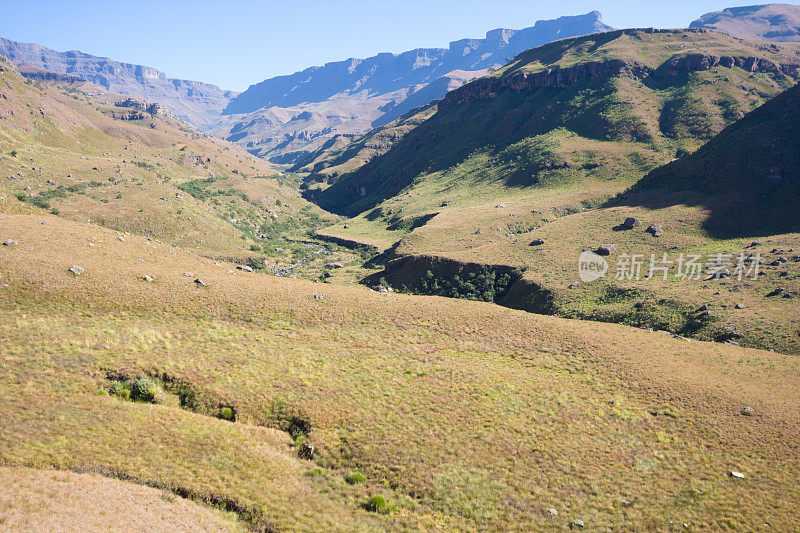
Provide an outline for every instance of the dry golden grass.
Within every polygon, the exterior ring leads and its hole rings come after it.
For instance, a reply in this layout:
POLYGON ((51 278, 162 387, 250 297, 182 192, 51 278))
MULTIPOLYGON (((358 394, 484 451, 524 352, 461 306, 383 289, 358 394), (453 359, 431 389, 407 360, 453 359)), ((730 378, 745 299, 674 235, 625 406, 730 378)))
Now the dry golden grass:
POLYGON ((0 75, 6 98, 0 102, 0 195, 11 197, 23 194, 35 200, 39 198, 62 216, 76 221, 97 223, 123 231, 141 234, 209 255, 246 258, 256 241, 257 228, 266 221, 281 223, 298 219, 301 210, 331 221, 336 218, 301 198, 297 190, 283 182, 272 166, 235 145, 191 130, 171 116, 157 116, 127 122, 112 117, 130 111, 113 105, 123 97, 103 92, 89 94, 55 85, 27 82, 6 62, 4 68, 0 75), (195 198, 178 188, 189 181, 210 178, 221 178, 213 184, 220 193, 212 199, 195 198), (246 236, 242 230, 243 226, 252 229, 246 236), (82 186, 81 191, 63 190, 82 186))
POLYGON ((686 340, 621 326, 539 316, 481 303, 430 297, 376 294, 368 290, 242 273, 227 274, 230 267, 130 235, 124 243, 110 230, 47 217, 10 214, 0 220, 4 234, 19 241, 19 246, 0 249, 0 273, 9 287, 0 290, 0 329, 5 373, 0 400, 8 409, 0 427, 0 463, 11 466, 107 469, 137 481, 188 492, 205 501, 229 501, 259 524, 279 529, 542 529, 568 526, 576 518, 597 529, 667 529, 683 523, 694 529, 795 529, 798 525, 795 510, 800 497, 794 477, 799 461, 795 450, 800 410, 800 365, 793 356, 686 340), (107 370, 175 378, 191 385, 205 406, 235 405, 235 424, 173 406, 126 403, 96 392, 108 388, 107 370), (308 440, 317 448, 316 465, 295 458, 287 436, 258 426, 280 426, 279 404, 309 422, 308 440), (359 504, 374 493, 386 495, 396 508, 385 516, 366 512, 359 504), (348 486, 342 478, 354 468, 366 473, 366 483, 348 486), (209 285, 199 289, 183 272, 191 272, 209 285), (87 269, 80 277, 66 272, 73 263, 87 269), (756 417, 740 415, 744 406, 754 406, 756 417), (733 470, 745 473, 744 480, 729 477, 733 470), (141 281, 142 274, 152 275, 155 283, 141 281))
POLYGON ((35 470, 24 468, 0 468, 0 529, 11 531, 128 531, 132 530, 181 531, 239 531, 244 529, 234 515, 227 515, 182 498, 170 492, 107 478, 97 474, 77 474, 68 472, 35 470))

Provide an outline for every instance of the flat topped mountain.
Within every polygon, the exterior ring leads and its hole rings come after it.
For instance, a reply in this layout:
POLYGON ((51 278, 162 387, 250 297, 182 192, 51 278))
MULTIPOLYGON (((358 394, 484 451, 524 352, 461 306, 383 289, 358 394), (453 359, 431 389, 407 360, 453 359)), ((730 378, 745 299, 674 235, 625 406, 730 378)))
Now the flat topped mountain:
POLYGON ((350 59, 309 68, 290 75, 274 77, 253 85, 232 100, 225 109, 222 123, 211 132, 246 147, 250 152, 278 163, 295 163, 320 147, 334 135, 363 133, 374 127, 387 124, 414 108, 426 105, 465 83, 503 65, 522 51, 559 39, 610 30, 601 20, 600 12, 592 12, 587 14, 536 22, 534 26, 519 30, 497 29, 487 32, 485 39, 464 39, 452 42, 449 47, 416 49, 398 54, 382 53, 366 59, 350 59))
POLYGON ((428 83, 455 70, 479 70, 503 65, 511 57, 527 49, 561 38, 603 31, 611 29, 601 22, 601 14, 595 11, 584 15, 537 22, 533 27, 517 30, 501 28, 487 32, 485 39, 464 39, 451 42, 448 48, 421 48, 397 54, 383 53, 364 59, 352 58, 309 68, 291 75, 274 77, 253 85, 232 100, 224 110, 224 114, 249 113, 264 107, 278 106, 287 107, 307 102, 320 101, 337 95, 365 92, 369 94, 383 94, 414 85, 428 83))
POLYGON ((201 82, 169 78, 166 74, 147 66, 125 63, 76 51, 58 52, 37 44, 17 42, 0 37, 0 54, 15 62, 31 66, 22 68, 23 74, 33 73, 31 67, 55 73, 77 77, 96 84, 114 93, 136 96, 164 105, 174 114, 189 124, 202 128, 215 120, 236 92, 223 90, 216 86, 201 82))
POLYGON ((765 5, 734 7, 704 15, 690 24, 690 28, 707 28, 725 32, 738 37, 750 39, 784 42, 800 41, 800 6, 784 4, 769 4, 765 5))

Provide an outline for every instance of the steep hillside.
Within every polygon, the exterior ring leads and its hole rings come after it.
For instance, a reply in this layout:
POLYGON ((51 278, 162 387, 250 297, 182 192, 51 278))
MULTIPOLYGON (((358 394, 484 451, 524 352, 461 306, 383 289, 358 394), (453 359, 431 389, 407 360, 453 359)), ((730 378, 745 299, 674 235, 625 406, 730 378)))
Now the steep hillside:
POLYGON ((339 180, 316 198, 325 208, 352 215, 368 209, 412 185, 409 194, 426 187, 427 192, 421 195, 431 209, 477 183, 492 184, 497 191, 604 182, 606 193, 618 191, 660 163, 694 149, 735 120, 790 85, 800 76, 800 53, 797 45, 763 45, 704 30, 624 30, 560 41, 522 53, 507 67, 451 92, 438 105, 437 113, 405 136, 389 152, 339 180))
POLYGON ((795 86, 776 97, 727 128, 697 151, 651 172, 625 195, 625 201, 634 205, 663 206, 675 202, 686 203, 692 200, 706 206, 711 212, 704 225, 709 232, 722 236, 754 236, 800 231, 800 212, 797 208, 800 203, 800 86, 795 86), (703 193, 700 197, 689 193, 703 193), (663 192, 680 193, 667 195, 663 192))
MULTIPOLYGON (((47 215, 9 214, 22 207, 13 199, 0 201, 0 240, 14 239, 18 246, 0 246, 0 400, 5 408, 0 427, 0 480, 22 468, 93 473, 122 480, 95 489, 110 495, 73 522, 86 525, 117 508, 118 496, 131 496, 130 512, 144 511, 159 524, 157 496, 130 483, 162 488, 172 511, 188 505, 182 497, 234 512, 244 524, 261 531, 492 530, 605 529, 689 530, 750 529, 797 530, 800 493, 796 481, 800 383, 796 357, 720 344, 697 342, 612 324, 593 324, 523 313, 485 303, 371 292, 361 287, 327 285, 242 272, 227 274, 231 266, 132 236, 47 215), (67 271, 73 264, 85 269, 80 276, 67 271)), ((8 525, 41 515, 42 498, 17 484, 10 505, 0 506, 0 518, 8 525)), ((80 506, 89 481, 64 473, 76 493, 61 512, 80 506)), ((180 518, 204 520, 197 508, 181 511, 165 529, 176 529, 180 518)), ((44 498, 69 497, 71 490, 56 480, 44 498)), ((0 500, 13 488, 4 483, 0 500)))
POLYGON ((216 121, 224 107, 239 93, 223 90, 208 83, 170 78, 163 73, 150 67, 119 62, 108 58, 97 57, 77 51, 58 52, 36 44, 17 42, 0 37, 0 55, 15 62, 30 65, 47 71, 79 77, 96 84, 113 93, 136 96, 161 104, 187 123, 202 129, 216 121))
POLYGON ((252 86, 232 100, 224 110, 226 117, 214 131, 218 135, 242 145, 250 151, 275 162, 293 163, 317 149, 335 134, 364 133, 372 127, 386 124, 412 109, 440 98, 449 90, 504 64, 521 51, 561 38, 598 32, 610 29, 600 21, 600 13, 593 12, 585 15, 536 22, 534 26, 520 30, 498 29, 488 32, 485 39, 464 39, 450 43, 448 48, 418 49, 398 54, 385 53, 366 59, 350 59, 304 70, 293 74, 269 79, 252 86))
POLYGON ((763 5, 736 7, 706 14, 690 24, 691 28, 705 28, 725 32, 741 38, 763 40, 777 42, 792 42, 800 41, 800 6, 784 4, 769 4, 763 5))
MULTIPOLYGON (((319 231, 321 235, 377 246, 385 270, 364 280, 370 285, 382 283, 411 292, 487 300, 530 311, 591 320, 617 322, 694 337, 800 353, 799 331, 792 312, 800 292, 800 239, 792 224, 774 224, 768 234, 745 222, 761 216, 762 221, 795 220, 789 197, 781 214, 763 209, 727 219, 727 232, 709 230, 720 205, 709 202, 708 193, 645 191, 635 201, 607 203, 660 165, 693 151, 744 114, 796 82, 800 60, 797 45, 763 45, 703 30, 682 31, 626 31, 558 42, 520 55, 508 68, 454 91, 438 104, 437 113, 405 135, 392 149, 356 170, 338 177, 329 188, 308 191, 330 208, 359 215, 319 231), (578 276, 578 256, 606 244, 613 245, 605 277, 589 284, 578 276), (732 272, 740 259, 758 255, 762 258, 758 279, 712 278, 717 269, 732 272), (680 256, 701 258, 699 280, 679 278, 680 256), (667 279, 647 277, 651 258, 666 259, 671 269, 667 279), (638 276, 626 275, 625 259, 639 257, 638 276), (642 224, 628 230, 622 223, 633 216, 642 224)), ((742 181, 714 193, 721 198, 731 189, 735 197, 755 199, 756 185, 777 182, 775 173, 745 177, 749 168, 771 169, 772 150, 750 151, 746 134, 724 150, 754 158, 742 171, 742 181)), ((796 153, 792 127, 764 138, 768 146, 785 142, 786 153, 796 153)), ((779 167, 794 157, 777 150, 779 167)), ((784 101, 788 122, 793 109, 784 101)))
POLYGON ((0 194, 19 198, 32 205, 78 221, 91 221, 214 256, 236 257, 243 261, 268 259, 268 250, 275 261, 293 254, 283 237, 293 234, 304 235, 308 229, 336 219, 310 204, 263 160, 256 158, 235 145, 194 131, 155 104, 111 94, 92 84, 56 79, 53 83, 23 79, 11 62, 0 58, 0 194))
POLYGON ((338 176, 358 169, 373 158, 386 152, 410 131, 434 114, 436 110, 436 105, 415 109, 386 125, 375 128, 360 136, 334 136, 319 149, 298 161, 290 170, 294 172, 302 172, 311 174, 306 178, 306 182, 335 180, 338 176))

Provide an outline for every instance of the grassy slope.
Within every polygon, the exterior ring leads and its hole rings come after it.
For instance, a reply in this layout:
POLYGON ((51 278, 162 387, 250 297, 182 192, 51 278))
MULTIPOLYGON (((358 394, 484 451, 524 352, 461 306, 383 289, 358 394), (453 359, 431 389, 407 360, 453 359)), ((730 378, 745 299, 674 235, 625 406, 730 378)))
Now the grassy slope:
POLYGON ((9 196, 26 195, 30 201, 76 221, 94 221, 113 228, 141 234, 205 254, 245 259, 253 255, 251 246, 273 245, 281 240, 270 234, 266 242, 256 238, 263 225, 292 229, 300 234, 335 218, 300 198, 296 187, 287 185, 268 164, 234 145, 197 133, 168 115, 127 121, 118 117, 129 116, 132 110, 113 106, 121 97, 89 87, 83 91, 68 87, 26 82, 6 60, 0 60, 0 84, 4 98, 0 99, 0 193, 9 196), (201 181, 216 177, 211 184, 201 181))
POLYGON ((635 194, 648 191, 703 193, 699 199, 712 213, 703 225, 709 232, 725 236, 771 234, 800 230, 800 214, 796 207, 800 198, 800 86, 795 86, 763 105, 729 127, 697 151, 653 171, 634 186, 623 201, 635 205, 662 207, 675 200, 675 195, 651 194, 635 194))
POLYGON ((505 68, 450 93, 434 116, 410 132, 389 152, 339 180, 317 197, 324 207, 352 215, 367 210, 382 201, 418 187, 438 187, 438 194, 430 196, 428 209, 433 209, 453 188, 443 178, 455 177, 468 195, 474 177, 491 184, 499 197, 516 188, 535 189, 591 180, 603 181, 607 191, 620 191, 658 164, 668 161, 680 151, 692 151, 724 127, 794 82, 783 75, 753 74, 735 66, 685 72, 683 67, 699 56, 753 57, 784 65, 797 66, 796 44, 772 48, 711 32, 684 31, 654 32, 615 32, 559 41, 524 53, 505 68), (573 81, 567 73, 559 86, 554 79, 546 86, 518 91, 508 87, 489 91, 490 96, 481 95, 483 88, 528 74, 534 77, 550 69, 566 69, 583 68, 573 81), (638 75, 618 74, 619 66, 607 73, 601 70, 615 61, 623 62, 638 75), (634 143, 621 152, 619 143, 634 143), (564 147, 562 138, 573 140, 564 147))
MULTIPOLYGON (((708 219, 714 215, 697 195, 665 197, 657 192, 641 198, 637 207, 596 209, 652 170, 683 151, 692 151, 714 133, 794 81, 786 77, 751 74, 739 68, 716 67, 686 75, 673 68, 691 54, 762 57, 790 64, 797 61, 796 48, 773 48, 712 33, 615 33, 565 40, 520 54, 515 62, 492 76, 504 79, 525 70, 533 74, 554 66, 565 68, 616 58, 655 70, 643 83, 624 77, 587 79, 558 88, 548 87, 518 93, 509 89, 493 98, 439 106, 440 112, 407 135, 396 147, 322 193, 324 197, 355 198, 355 210, 391 195, 377 206, 322 231, 327 234, 390 248, 398 255, 425 255, 526 268, 525 280, 542 288, 554 299, 555 313, 685 332, 693 310, 705 304, 711 305, 711 319, 692 334, 707 339, 718 338, 725 326, 737 326, 744 344, 795 353, 800 351, 800 330, 791 312, 799 292, 797 263, 766 268, 766 275, 756 282, 723 284, 669 283, 667 288, 652 281, 625 284, 611 279, 575 290, 567 289, 577 279, 577 258, 582 249, 606 243, 620 244, 620 253, 658 254, 723 253, 739 254, 760 233, 753 225, 730 241, 708 231, 708 219), (646 225, 631 233, 614 230, 626 216, 639 216, 646 225), (412 221, 434 217, 413 231, 389 229, 400 220, 412 221), (665 227, 665 237, 656 240, 643 231, 652 221, 665 227), (348 183, 364 186, 378 195, 362 197, 345 189, 348 183), (670 302, 639 311, 640 302, 666 299, 670 302), (780 286, 796 298, 765 297, 780 286), (536 237, 546 240, 543 247, 528 246, 536 237), (629 288, 636 289, 623 295, 607 296, 629 288), (411 184, 399 191, 407 174, 411 184), (735 302, 749 307, 734 312, 735 302)), ((785 226, 751 252, 761 252, 768 261, 796 255, 798 236, 785 226)), ((525 298, 507 303, 541 311, 525 298)), ((729 135, 721 154, 738 152, 729 135)), ((734 185, 752 192, 753 181, 734 185)), ((787 207, 784 212, 791 218, 796 210, 787 207)))
POLYGON ((236 523, 236 517, 213 511, 164 491, 114 480, 95 474, 80 474, 52 471, 41 471, 23 468, 0 468, 0 527, 9 530, 43 531, 48 530, 70 531, 79 527, 85 530, 117 530, 133 528, 180 531, 232 531, 243 530, 241 523, 236 523))
POLYGON ((535 529, 564 526, 579 518, 592 528, 665 528, 685 522, 694 528, 797 528, 796 438, 800 413, 797 360, 780 354, 683 340, 612 324, 592 324, 534 315, 475 302, 399 295, 382 296, 368 290, 242 273, 226 274, 226 267, 135 236, 120 242, 115 231, 53 217, 22 214, 30 208, 11 200, 1 202, 3 239, 11 237, 21 244, 0 249, 0 321, 4 371, 0 399, 7 408, 0 426, 0 465, 104 472, 231 505, 261 525, 282 529, 535 529), (109 371, 170 377, 193 388, 201 406, 197 414, 179 408, 173 400, 156 405, 125 402, 106 395, 109 371), (266 427, 284 427, 289 413, 305 421, 317 464, 297 459, 288 435, 266 427), (396 506, 388 515, 369 513, 358 505, 379 492, 396 506), (223 403, 236 408, 235 424, 201 414, 223 403), (367 475, 364 484, 344 484, 343 475, 357 468, 367 475), (209 287, 196 288, 186 270, 202 278, 209 287), (755 418, 739 415, 745 404, 756 408, 755 418), (87 269, 80 277, 66 271, 74 263, 87 269), (745 480, 730 478, 730 470, 743 471, 745 480), (150 285, 139 279, 146 272, 156 280, 150 285))

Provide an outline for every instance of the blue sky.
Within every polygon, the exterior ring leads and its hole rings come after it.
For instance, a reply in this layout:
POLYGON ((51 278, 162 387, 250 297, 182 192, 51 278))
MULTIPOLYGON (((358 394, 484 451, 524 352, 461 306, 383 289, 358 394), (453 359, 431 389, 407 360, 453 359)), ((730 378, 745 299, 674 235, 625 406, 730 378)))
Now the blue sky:
POLYGON ((446 47, 450 41, 467 37, 482 37, 486 31, 497 27, 520 28, 532 25, 536 20, 600 10, 606 23, 614 27, 684 27, 704 13, 729 7, 757 3, 726 0, 321 0, 214 1, 210 0, 0 0, 0 36, 20 41, 38 43, 59 51, 75 50, 154 67, 173 77, 204 81, 237 91, 271 76, 291 73, 306 67, 351 57, 366 57, 379 52, 398 52, 420 47, 446 47))

